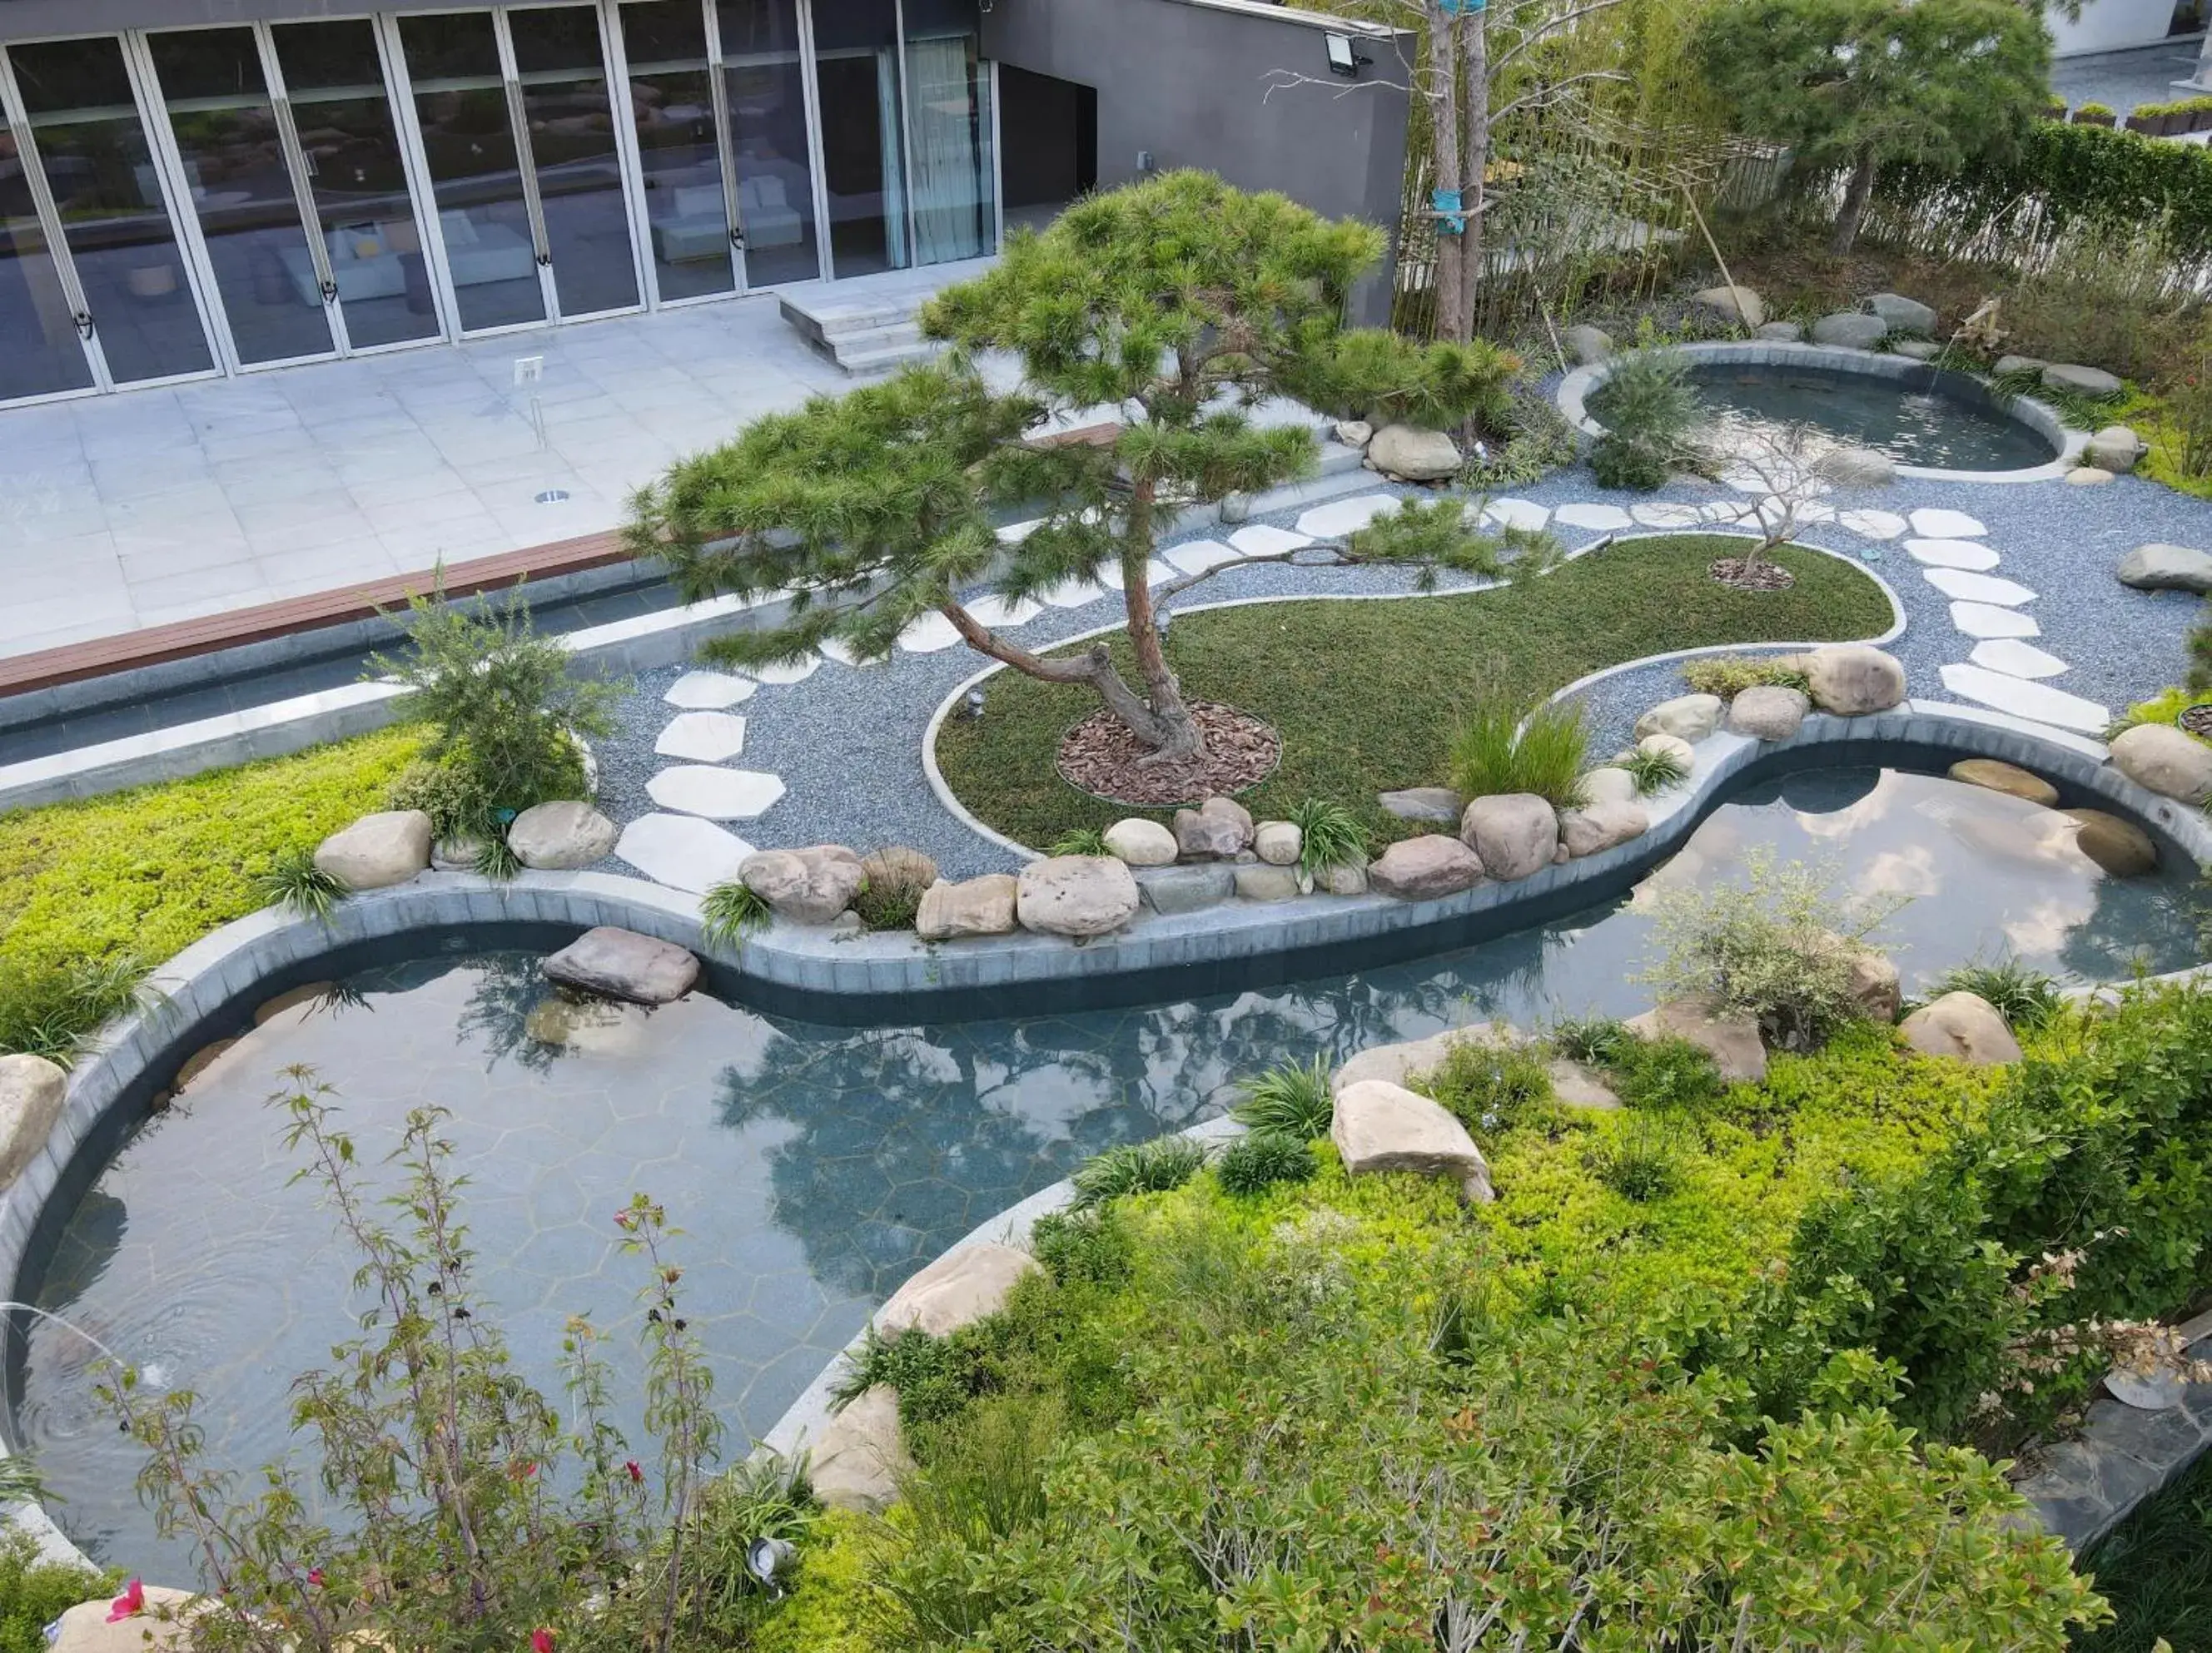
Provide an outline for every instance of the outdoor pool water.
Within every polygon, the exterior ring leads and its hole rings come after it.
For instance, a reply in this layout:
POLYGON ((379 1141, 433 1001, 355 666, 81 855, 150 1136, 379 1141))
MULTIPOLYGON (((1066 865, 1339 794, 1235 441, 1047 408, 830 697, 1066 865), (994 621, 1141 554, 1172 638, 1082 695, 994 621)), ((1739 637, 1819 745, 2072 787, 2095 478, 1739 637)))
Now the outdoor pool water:
MULTIPOLYGON (((336 1089, 343 1121, 373 1161, 392 1142, 404 1112, 439 1103, 453 1119, 480 1285, 502 1310, 518 1356, 556 1394, 551 1358, 566 1316, 588 1310, 603 1327, 629 1328, 635 1261, 620 1255, 612 1215, 635 1189, 655 1196, 684 1230, 685 1309, 711 1351, 732 1448, 763 1431, 908 1273, 978 1224, 1112 1144, 1186 1126, 1228 1105, 1234 1079, 1283 1060, 1371 1046, 1500 1014, 1529 1026, 1559 1013, 1633 1013, 1650 1002, 1636 979, 1650 942, 1650 884, 1632 897, 1458 953, 1357 975, 1122 1012, 858 1030, 806 1025, 726 1006, 702 995, 650 1014, 606 1008, 559 1046, 532 1038, 548 1029, 535 955, 448 953, 367 970, 336 998, 278 1014, 235 1047, 137 1133, 67 1222, 38 1299, 141 1366, 153 1383, 198 1392, 211 1457, 247 1469, 288 1449, 288 1388, 351 1334, 349 1259, 284 1151, 265 1098, 309 1063, 336 1089)), ((1877 938, 1899 960, 1908 988, 1954 963, 2005 952, 2063 975, 2106 977, 2197 958, 2193 919, 2179 884, 2109 880, 2074 848, 2058 816, 2013 799, 1932 777, 1876 769, 1811 770, 1749 787, 1717 810, 1650 884, 1705 884, 1741 875, 1760 848, 1837 872, 1836 889, 1911 900, 1877 938)), ((102 1560, 179 1583, 195 1571, 182 1545, 157 1540, 131 1483, 138 1466, 127 1439, 89 1395, 94 1350, 64 1329, 33 1322, 25 1346, 15 1434, 62 1499, 52 1507, 68 1532, 102 1560)))
MULTIPOLYGON (((2051 443, 2032 428, 2006 415, 1978 382, 1956 374, 1923 372, 1903 380, 1868 374, 1778 365, 1706 362, 1692 364, 1690 375, 1709 411, 1717 448, 1724 453, 1750 435, 1793 424, 1809 425, 1816 434, 1813 447, 1849 446, 1880 450, 1901 465, 1970 471, 2008 471, 2042 465, 2056 457, 2051 443)), ((1589 412, 1603 423, 1606 401, 1601 384, 1590 398, 1589 412)))

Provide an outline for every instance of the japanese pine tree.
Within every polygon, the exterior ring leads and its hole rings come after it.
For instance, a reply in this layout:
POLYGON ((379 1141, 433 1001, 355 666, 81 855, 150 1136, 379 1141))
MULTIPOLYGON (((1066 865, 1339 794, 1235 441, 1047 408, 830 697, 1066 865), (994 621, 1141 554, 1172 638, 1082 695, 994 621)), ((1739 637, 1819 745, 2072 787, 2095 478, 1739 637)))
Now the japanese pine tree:
MULTIPOLYGON (((1148 583, 1157 538, 1177 512, 1290 482, 1312 470, 1318 448, 1310 424, 1260 423, 1252 408, 1280 395, 1325 412, 1444 427, 1500 409, 1513 358, 1486 344, 1421 344, 1341 325, 1347 294, 1383 250, 1381 232, 1356 222, 1327 221, 1279 195, 1243 193, 1204 173, 1183 171, 1086 198, 1041 234, 1016 233, 993 270, 938 295, 924 312, 926 331, 951 347, 937 362, 752 424, 726 447, 682 461, 633 497, 627 539, 636 554, 665 556, 684 595, 790 593, 782 625, 714 640, 714 655, 738 666, 797 659, 834 639, 860 660, 884 657, 917 620, 941 615, 971 648, 1036 678, 1086 685, 1163 761, 1196 757, 1204 743, 1162 647, 1148 583), (1075 654, 1041 656, 1002 635, 975 611, 979 587, 1009 604, 1094 579, 1121 588, 1138 681, 1125 680, 1103 644, 1075 654), (1003 541, 997 527, 1018 519, 1036 526, 1003 541)), ((1494 540, 1423 520, 1419 533, 1373 535, 1357 554, 1460 568, 1495 567, 1494 540)))

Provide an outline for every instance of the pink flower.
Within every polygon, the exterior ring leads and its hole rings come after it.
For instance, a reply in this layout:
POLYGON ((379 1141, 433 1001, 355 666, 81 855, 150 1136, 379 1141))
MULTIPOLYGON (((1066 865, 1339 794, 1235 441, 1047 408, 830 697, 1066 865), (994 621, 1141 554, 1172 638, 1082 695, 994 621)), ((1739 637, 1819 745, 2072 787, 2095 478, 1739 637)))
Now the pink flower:
POLYGON ((106 1620, 109 1623, 116 1623, 140 1614, 145 1610, 144 1589, 141 1578, 132 1577, 128 1582, 122 1595, 113 1599, 106 1620))
POLYGON ((319 1567, 309 1568, 306 1577, 310 1585, 319 1588, 325 1583, 325 1576, 323 1571, 319 1567))
POLYGON ((643 1478, 641 1468, 635 1460, 629 1460, 625 1462, 626 1472, 633 1483, 641 1483, 643 1478))
POLYGON ((531 1640, 532 1653, 554 1653, 555 1640, 552 1631, 543 1626, 532 1631, 531 1640))

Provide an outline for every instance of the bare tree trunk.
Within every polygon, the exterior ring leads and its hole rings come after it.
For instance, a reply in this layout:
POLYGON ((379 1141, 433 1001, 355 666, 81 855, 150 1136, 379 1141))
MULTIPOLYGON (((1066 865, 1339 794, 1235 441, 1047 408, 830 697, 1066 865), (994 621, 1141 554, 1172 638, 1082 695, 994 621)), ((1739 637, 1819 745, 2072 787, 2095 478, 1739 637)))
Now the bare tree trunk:
POLYGON ((1121 556, 1127 626, 1153 715, 1163 733, 1146 761, 1170 762, 1203 755, 1204 738, 1183 698, 1177 677, 1165 660, 1147 580, 1154 541, 1153 520, 1156 483, 1147 477, 1133 482, 1121 556))
POLYGON ((1875 165, 1870 154, 1862 155, 1848 182, 1842 208, 1833 227, 1830 251, 1838 254, 1849 252, 1853 246, 1869 206, 1875 176, 1875 165))
POLYGON ((1081 655, 1060 658, 1043 658, 1002 638, 979 622, 961 605, 954 601, 939 608, 970 647, 1042 681, 1087 684, 1097 693, 1105 705, 1148 744, 1157 747, 1167 743, 1170 732, 1146 703, 1120 676, 1104 644, 1095 643, 1081 655))
POLYGON ((1462 33, 1465 108, 1462 168, 1465 204, 1468 210, 1462 249, 1461 313, 1467 319, 1468 337, 1471 338, 1484 260, 1484 208, 1490 147, 1490 94, 1486 7, 1466 11, 1462 33))
MULTIPOLYGON (((1458 112, 1457 64, 1453 37, 1455 16, 1433 2, 1426 7, 1429 86, 1426 94, 1430 108, 1432 167, 1436 188, 1440 191, 1460 192, 1464 182, 1458 112)), ((1444 221, 1437 219, 1433 289, 1436 304, 1435 332, 1438 338, 1463 343, 1471 337, 1462 271, 1468 236, 1447 234, 1444 221)))

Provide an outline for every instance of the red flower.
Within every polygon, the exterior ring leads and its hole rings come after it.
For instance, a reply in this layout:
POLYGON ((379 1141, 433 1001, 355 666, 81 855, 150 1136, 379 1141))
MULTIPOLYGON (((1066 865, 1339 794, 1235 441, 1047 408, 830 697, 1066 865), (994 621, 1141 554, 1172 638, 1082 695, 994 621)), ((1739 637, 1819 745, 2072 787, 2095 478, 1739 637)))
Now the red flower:
POLYGON ((325 1575, 319 1566, 308 1570, 306 1577, 310 1585, 319 1588, 325 1583, 325 1575))
POLYGON ((555 1640, 553 1633, 550 1629, 540 1627, 532 1631, 531 1640, 532 1653, 554 1653, 555 1640))
POLYGON ((133 1577, 128 1582, 122 1595, 113 1599, 106 1621, 109 1623, 116 1623, 140 1614, 146 1609, 143 1580, 133 1577))
POLYGON ((614 1220, 617 1226, 628 1231, 633 1220, 633 1214, 628 1208, 615 1213, 614 1220))
POLYGON ((641 1483, 643 1478, 641 1468, 636 1461, 629 1460, 625 1462, 626 1472, 633 1483, 641 1483))

